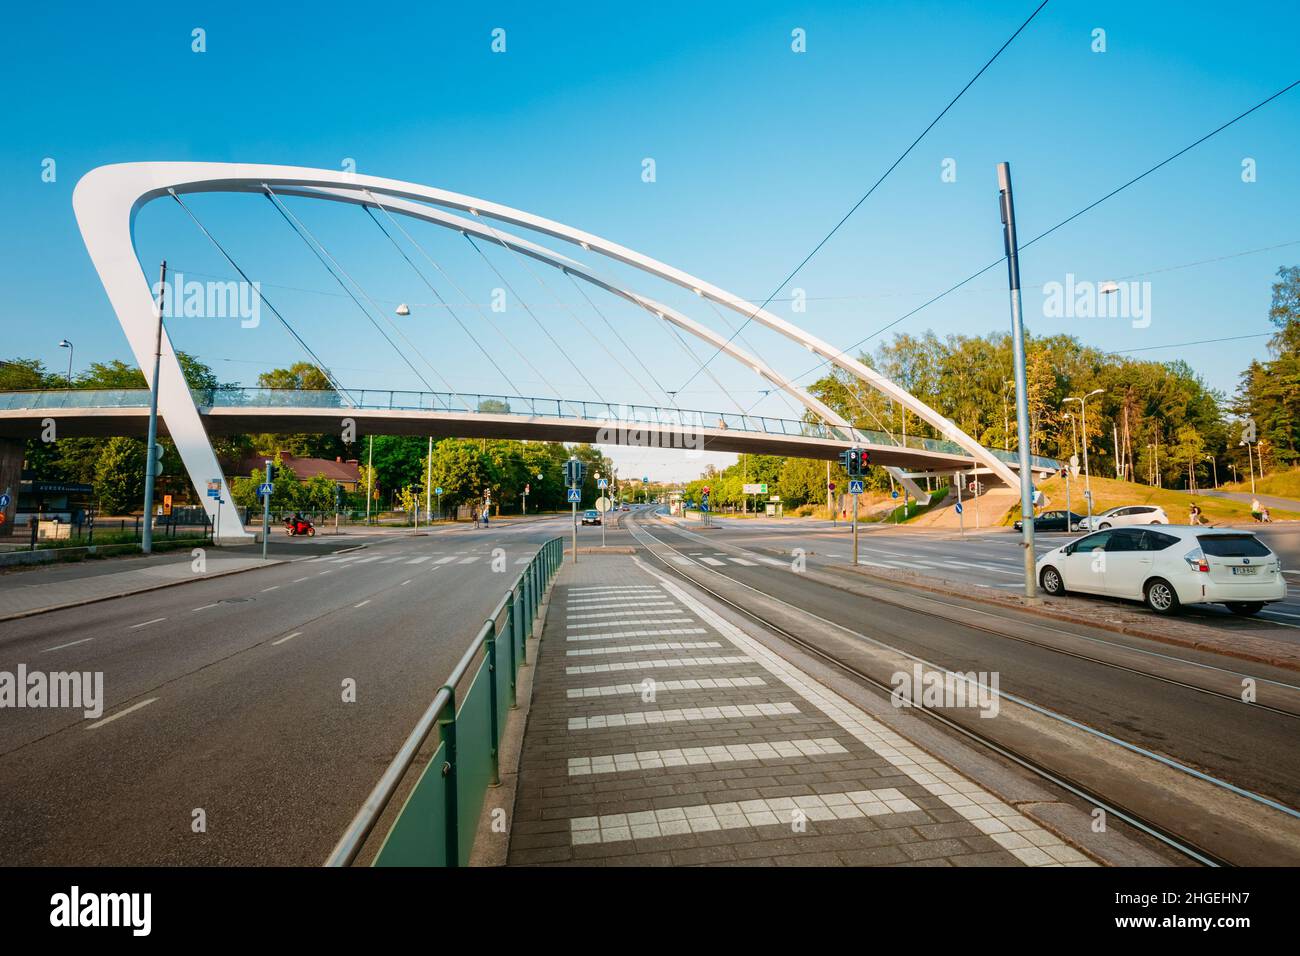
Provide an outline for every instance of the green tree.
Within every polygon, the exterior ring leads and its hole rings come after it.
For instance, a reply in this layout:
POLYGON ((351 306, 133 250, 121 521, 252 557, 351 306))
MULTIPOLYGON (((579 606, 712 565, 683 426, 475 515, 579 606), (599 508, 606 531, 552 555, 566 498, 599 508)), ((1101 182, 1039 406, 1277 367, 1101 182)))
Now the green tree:
POLYGON ((140 507, 143 499, 146 458, 144 443, 135 438, 116 437, 107 439, 98 457, 94 477, 94 486, 99 512, 104 515, 131 513, 140 507))

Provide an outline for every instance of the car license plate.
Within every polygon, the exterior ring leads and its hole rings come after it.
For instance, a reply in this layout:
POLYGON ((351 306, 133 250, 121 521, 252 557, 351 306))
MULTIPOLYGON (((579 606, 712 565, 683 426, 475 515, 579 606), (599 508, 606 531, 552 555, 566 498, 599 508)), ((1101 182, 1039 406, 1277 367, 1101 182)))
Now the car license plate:
POLYGON ((1231 569, 1234 575, 1249 575, 1257 573, 1258 568, 1254 566, 1235 566, 1231 569))

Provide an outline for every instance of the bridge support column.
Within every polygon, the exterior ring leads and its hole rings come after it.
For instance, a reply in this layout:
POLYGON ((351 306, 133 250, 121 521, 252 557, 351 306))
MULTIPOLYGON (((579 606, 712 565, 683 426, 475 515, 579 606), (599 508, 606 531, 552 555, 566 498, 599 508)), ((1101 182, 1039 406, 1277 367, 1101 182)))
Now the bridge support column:
POLYGON ((9 501, 3 509, 3 522, 0 526, 0 538, 12 536, 15 532, 15 523, 21 474, 25 453, 25 439, 0 438, 0 494, 9 495, 9 501))

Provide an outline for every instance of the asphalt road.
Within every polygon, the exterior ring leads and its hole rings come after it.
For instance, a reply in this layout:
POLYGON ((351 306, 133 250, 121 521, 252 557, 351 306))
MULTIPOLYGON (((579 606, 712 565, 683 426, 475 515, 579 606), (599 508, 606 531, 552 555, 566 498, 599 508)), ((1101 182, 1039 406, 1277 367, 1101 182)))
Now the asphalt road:
MULTIPOLYGON (((567 518, 551 518, 477 531, 463 526, 419 536, 385 536, 350 554, 312 556, 286 564, 5 623, 0 634, 0 670, 101 671, 106 701, 102 719, 88 721, 78 709, 4 709, 0 716, 0 864, 320 864, 504 591, 541 542, 569 529, 567 518), (356 683, 356 703, 343 702, 343 682, 356 683), (206 833, 192 832, 196 809, 206 816, 206 833)), ((580 544, 599 544, 599 528, 582 530, 580 544)))
MULTIPOLYGON (((867 566, 908 570, 970 583, 985 588, 1015 591, 1023 590, 1023 568, 1020 536, 1009 529, 968 534, 902 529, 889 525, 859 524, 859 564, 867 566)), ((851 532, 846 522, 714 518, 710 535, 738 544, 792 553, 796 547, 805 549, 809 562, 847 564, 851 559, 851 532)), ((1200 623, 1235 632, 1252 631, 1278 639, 1300 642, 1300 524, 1250 528, 1281 557, 1290 583, 1287 600, 1270 605, 1254 619, 1237 618, 1220 605, 1186 606, 1182 612, 1200 623)), ((1034 544, 1038 556, 1081 536, 1077 533, 1038 533, 1034 544)), ((1124 602, 1125 608, 1156 616, 1135 602, 1124 602)))
MULTIPOLYGON (((1300 688, 1294 674, 1078 625, 1035 620, 1032 614, 996 611, 957 599, 942 599, 943 613, 925 595, 902 586, 885 586, 897 601, 874 601, 791 571, 788 560, 765 559, 760 548, 773 548, 772 533, 740 521, 706 532, 647 520, 646 529, 675 548, 696 565, 889 645, 955 671, 998 672, 1002 690, 1118 738, 1294 807, 1300 792, 1300 718, 1242 704, 1236 697, 1242 674, 1285 682, 1277 702, 1300 714, 1300 688), (710 546, 712 542, 756 549, 745 554, 710 546), (1118 667, 1088 657, 1121 659, 1126 666, 1118 667)), ((894 533, 871 532, 870 539, 880 552, 897 552, 900 566, 922 554, 952 557, 953 542, 917 539, 905 546, 894 533)), ((1000 544, 980 544, 981 560, 995 561, 1000 544)), ((787 551, 810 536, 800 534, 796 542, 788 529, 784 537, 787 551)), ((1050 765, 1053 754, 1033 755, 1050 765)))

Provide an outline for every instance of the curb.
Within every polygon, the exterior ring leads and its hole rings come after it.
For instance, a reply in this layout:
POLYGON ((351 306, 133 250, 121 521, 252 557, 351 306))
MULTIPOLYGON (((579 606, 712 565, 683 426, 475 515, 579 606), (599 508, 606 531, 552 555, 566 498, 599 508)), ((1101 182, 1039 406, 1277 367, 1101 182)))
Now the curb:
MULTIPOLYGON (((295 563, 306 558, 293 558, 276 560, 241 568, 217 572, 197 578, 185 579, 157 584, 122 592, 21 611, 0 617, 0 622, 12 621, 67 609, 74 608, 177 586, 224 577, 288 563, 295 563)), ((330 553, 337 554, 365 548, 365 544, 330 553)))

